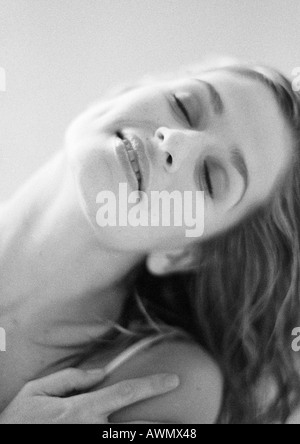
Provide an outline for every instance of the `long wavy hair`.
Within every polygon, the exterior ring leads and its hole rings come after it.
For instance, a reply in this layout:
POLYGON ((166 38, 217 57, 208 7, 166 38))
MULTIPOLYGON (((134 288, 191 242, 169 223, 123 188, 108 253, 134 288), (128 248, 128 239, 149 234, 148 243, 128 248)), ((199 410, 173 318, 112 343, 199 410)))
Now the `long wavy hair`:
MULTIPOLYGON (((257 208, 236 226, 228 231, 195 247, 194 271, 166 277, 153 277, 142 265, 135 287, 139 300, 145 308, 144 313, 158 324, 183 329, 211 354, 223 372, 224 382, 224 397, 219 422, 229 424, 260 424, 276 422, 284 423, 300 402, 300 379, 292 344, 292 330, 299 325, 300 307, 300 96, 292 87, 292 82, 275 70, 269 68, 244 65, 217 67, 229 71, 235 75, 245 76, 266 85, 274 94, 286 121, 287 129, 291 131, 294 143, 294 156, 286 175, 266 202, 257 208)), ((132 298, 124 309, 124 317, 128 325, 138 316, 132 298)), ((144 335, 147 330, 139 324, 144 335)))

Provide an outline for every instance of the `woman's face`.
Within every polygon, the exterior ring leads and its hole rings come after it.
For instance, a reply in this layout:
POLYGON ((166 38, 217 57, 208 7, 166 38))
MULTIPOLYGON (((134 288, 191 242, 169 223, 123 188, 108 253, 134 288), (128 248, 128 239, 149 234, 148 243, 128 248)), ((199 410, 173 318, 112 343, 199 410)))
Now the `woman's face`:
MULTIPOLYGON (((103 205, 97 197, 101 191, 110 191, 118 198, 120 183, 127 184, 128 194, 139 189, 143 191, 151 202, 151 191, 181 192, 190 191, 195 196, 196 191, 204 191, 204 231, 200 241, 227 229, 241 220, 252 206, 256 206, 267 198, 290 162, 292 147, 291 135, 272 92, 262 83, 230 72, 217 70, 209 72, 190 78, 152 84, 134 89, 94 108, 77 119, 68 131, 66 140, 70 161, 74 171, 82 205, 100 240, 110 248, 148 252, 158 249, 172 249, 185 246, 196 239, 186 237, 187 227, 185 223, 180 226, 151 226, 151 221, 145 226, 133 226, 128 222, 121 227, 117 216, 117 226, 99 227, 99 218, 104 217, 103 205), (122 143, 121 138, 127 138, 133 142, 131 147, 122 143), (128 153, 127 148, 135 150, 128 153), (128 162, 129 155, 133 162, 128 162)), ((136 209, 144 210, 142 198, 136 209)))

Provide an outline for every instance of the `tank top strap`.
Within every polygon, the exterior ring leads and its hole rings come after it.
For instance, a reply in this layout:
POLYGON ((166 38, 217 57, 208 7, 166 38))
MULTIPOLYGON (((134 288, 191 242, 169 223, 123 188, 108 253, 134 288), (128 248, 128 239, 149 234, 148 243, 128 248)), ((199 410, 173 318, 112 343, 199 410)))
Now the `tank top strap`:
POLYGON ((155 345, 167 340, 188 338, 187 334, 181 330, 176 330, 172 332, 153 335, 145 338, 132 345, 122 352, 103 368, 107 377, 108 376, 125 363, 133 357, 141 352, 151 348, 151 346, 155 345))

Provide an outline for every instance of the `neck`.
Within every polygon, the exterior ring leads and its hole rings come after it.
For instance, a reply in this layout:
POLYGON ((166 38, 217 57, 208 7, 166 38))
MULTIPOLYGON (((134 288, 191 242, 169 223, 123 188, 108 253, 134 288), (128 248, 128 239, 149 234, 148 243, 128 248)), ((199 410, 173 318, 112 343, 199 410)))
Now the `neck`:
POLYGON ((39 297, 46 292, 48 297, 52 296, 70 298, 75 295, 83 297, 88 294, 101 290, 112 290, 124 282, 129 273, 139 264, 142 258, 135 254, 129 255, 124 253, 105 250, 97 239, 91 226, 81 210, 74 183, 72 174, 68 167, 64 152, 60 152, 27 183, 12 199, 0 208, 0 247, 1 287, 2 294, 12 297, 30 295, 34 294, 39 297))

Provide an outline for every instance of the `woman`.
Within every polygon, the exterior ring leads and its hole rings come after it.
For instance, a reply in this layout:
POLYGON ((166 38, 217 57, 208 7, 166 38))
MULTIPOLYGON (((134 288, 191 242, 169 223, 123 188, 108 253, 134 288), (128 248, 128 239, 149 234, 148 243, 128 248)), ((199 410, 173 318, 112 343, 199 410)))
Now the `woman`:
MULTIPOLYGON (((298 375, 289 344, 290 331, 298 322, 298 173, 299 99, 286 79, 271 70, 236 66, 206 71, 184 78, 155 83, 134 89, 95 107, 76 121, 67 134, 65 151, 61 152, 22 189, 2 210, 1 231, 1 326, 5 328, 11 344, 1 363, 1 383, 6 387, 2 409, 6 406, 27 381, 69 366, 91 365, 86 358, 95 359, 94 349, 100 346, 99 342, 121 316, 124 305, 128 301, 136 276, 133 272, 145 263, 152 274, 188 273, 183 277, 170 279, 156 278, 157 292, 150 295, 151 303, 158 295, 159 316, 166 324, 180 324, 175 307, 184 308, 188 318, 179 326, 188 331, 192 341, 173 340, 173 345, 161 345, 148 350, 132 368, 124 365, 108 379, 128 377, 127 371, 143 372, 144 365, 165 359, 165 366, 181 376, 181 388, 169 395, 144 404, 121 412, 118 421, 142 413, 167 412, 166 421, 197 422, 215 422, 221 406, 222 382, 218 368, 199 346, 204 345, 222 370, 224 384, 223 417, 225 422, 261 421, 261 414, 267 412, 268 420, 286 420, 294 401, 298 403, 298 375), (108 190, 117 194, 119 182, 128 183, 134 192, 205 190, 205 231, 200 239, 186 238, 185 227, 99 227, 97 220, 97 198, 99 191, 108 190), (116 153, 116 146, 126 146, 122 139, 135 140, 143 140, 136 176, 127 161, 122 168, 116 153), (268 394, 263 409, 259 388, 264 376, 269 378, 274 397, 268 394), (184 416, 187 402, 193 394, 188 416, 184 416), (180 415, 168 411, 171 404, 180 415), (164 304, 169 310, 161 312, 164 304), (178 302, 178 288, 182 291, 178 302)), ((146 287, 146 274, 140 276, 139 289, 140 296, 149 300, 149 296, 141 294, 146 287)), ((100 366, 107 363, 101 353, 100 366)))

